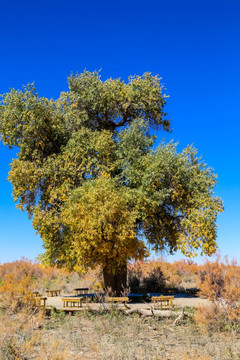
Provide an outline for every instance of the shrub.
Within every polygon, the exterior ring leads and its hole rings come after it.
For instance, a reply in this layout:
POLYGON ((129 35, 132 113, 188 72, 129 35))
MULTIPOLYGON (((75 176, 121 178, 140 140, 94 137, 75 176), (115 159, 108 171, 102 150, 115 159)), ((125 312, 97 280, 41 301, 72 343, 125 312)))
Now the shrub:
POLYGON ((55 340, 49 340, 47 348, 44 343, 41 337, 41 329, 44 325, 45 316, 43 311, 35 307, 34 299, 30 293, 36 288, 38 279, 41 279, 41 269, 39 265, 25 259, 17 262, 1 266, 1 272, 2 280, 0 289, 1 297, 0 328, 0 359, 7 360, 24 360, 32 358, 36 358, 40 360, 47 359, 63 360, 67 357, 56 349, 57 343, 55 340))
POLYGON ((195 314, 195 319, 200 326, 206 330, 211 330, 224 331, 222 330, 240 331, 240 306, 239 302, 240 294, 240 267, 233 261, 230 265, 227 259, 223 262, 220 261, 219 255, 214 262, 207 261, 201 268, 198 275, 198 285, 201 295, 207 297, 210 301, 210 305, 204 308, 200 308, 195 314))
POLYGON ((144 262, 138 261, 128 265, 128 285, 132 292, 161 292, 166 284, 165 278, 162 269, 160 261, 154 261, 144 262))

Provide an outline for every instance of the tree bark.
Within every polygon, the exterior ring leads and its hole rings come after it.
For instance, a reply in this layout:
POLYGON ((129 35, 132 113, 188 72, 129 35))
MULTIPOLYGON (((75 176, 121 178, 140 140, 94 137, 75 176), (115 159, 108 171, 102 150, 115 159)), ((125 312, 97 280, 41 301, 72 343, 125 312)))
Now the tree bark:
POLYGON ((124 263, 124 264, 114 269, 108 266, 103 267, 103 268, 104 290, 113 296, 121 296, 126 288, 127 282, 127 263, 124 263))

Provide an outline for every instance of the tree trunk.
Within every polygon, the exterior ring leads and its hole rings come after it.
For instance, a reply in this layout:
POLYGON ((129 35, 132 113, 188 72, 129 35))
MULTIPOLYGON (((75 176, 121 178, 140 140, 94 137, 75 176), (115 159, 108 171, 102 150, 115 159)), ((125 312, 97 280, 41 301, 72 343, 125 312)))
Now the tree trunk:
POLYGON ((126 289, 127 281, 127 262, 120 267, 113 269, 107 266, 103 267, 103 268, 104 290, 110 294, 111 295, 115 296, 119 296, 123 295, 123 291, 126 289))

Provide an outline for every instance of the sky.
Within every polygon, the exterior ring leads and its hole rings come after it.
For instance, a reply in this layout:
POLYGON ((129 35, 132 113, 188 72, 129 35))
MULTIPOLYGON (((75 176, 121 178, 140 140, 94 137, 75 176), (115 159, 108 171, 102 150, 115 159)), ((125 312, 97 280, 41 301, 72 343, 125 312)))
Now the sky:
MULTIPOLYGON (((158 133, 159 139, 174 140, 179 143, 179 150, 190 144, 194 145, 206 163, 213 168, 218 177, 218 183, 215 194, 223 199, 225 210, 218 218, 218 244, 221 254, 237 259, 240 264, 240 239, 239 235, 240 211, 240 168, 239 164, 240 152, 240 108, 239 104, 240 92, 240 0, 194 0, 156 0, 86 1, 76 0, 10 1, 0 1, 0 94, 8 92, 11 88, 20 89, 23 85, 34 81, 40 96, 51 98, 58 98, 61 91, 67 90, 67 77, 72 73, 81 72, 85 69, 92 71, 101 69, 102 79, 121 77, 127 81, 128 76, 148 72, 161 75, 168 99, 166 110, 171 121, 172 133, 168 134, 162 131, 158 133)), ((41 239, 35 233, 27 214, 16 209, 11 193, 11 185, 7 180, 9 164, 16 155, 16 149, 10 150, 0 143, 0 263, 11 261, 25 257, 33 260, 43 251, 41 239)), ((184 257, 178 254, 166 259, 171 260, 184 257)))

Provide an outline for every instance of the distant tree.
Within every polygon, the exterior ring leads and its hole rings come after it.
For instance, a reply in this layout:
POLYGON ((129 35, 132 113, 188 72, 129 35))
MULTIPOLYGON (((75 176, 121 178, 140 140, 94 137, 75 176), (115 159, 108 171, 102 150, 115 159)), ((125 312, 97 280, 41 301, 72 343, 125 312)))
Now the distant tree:
POLYGON ((174 143, 154 145, 156 137, 150 134, 151 128, 169 130, 170 125, 163 110, 166 100, 159 78, 148 73, 141 76, 130 77, 128 84, 118 79, 109 79, 103 82, 98 72, 86 72, 69 78, 69 91, 61 94, 60 98, 56 100, 39 97, 33 84, 28 85, 21 91, 12 90, 4 95, 0 107, 0 132, 3 143, 10 147, 15 146, 19 147, 18 157, 12 161, 9 179, 13 186, 13 195, 19 209, 26 210, 33 219, 33 226, 42 238, 45 249, 42 259, 45 263, 58 265, 81 271, 100 264, 102 266, 105 286, 119 294, 126 284, 126 263, 132 259, 143 259, 148 256, 150 248, 156 251, 166 249, 173 253, 178 249, 187 256, 194 256, 196 249, 201 248, 203 254, 211 255, 216 249, 216 216, 223 208, 221 200, 213 195, 213 191, 216 181, 216 175, 198 157, 195 149, 188 147, 178 154, 174 143))

